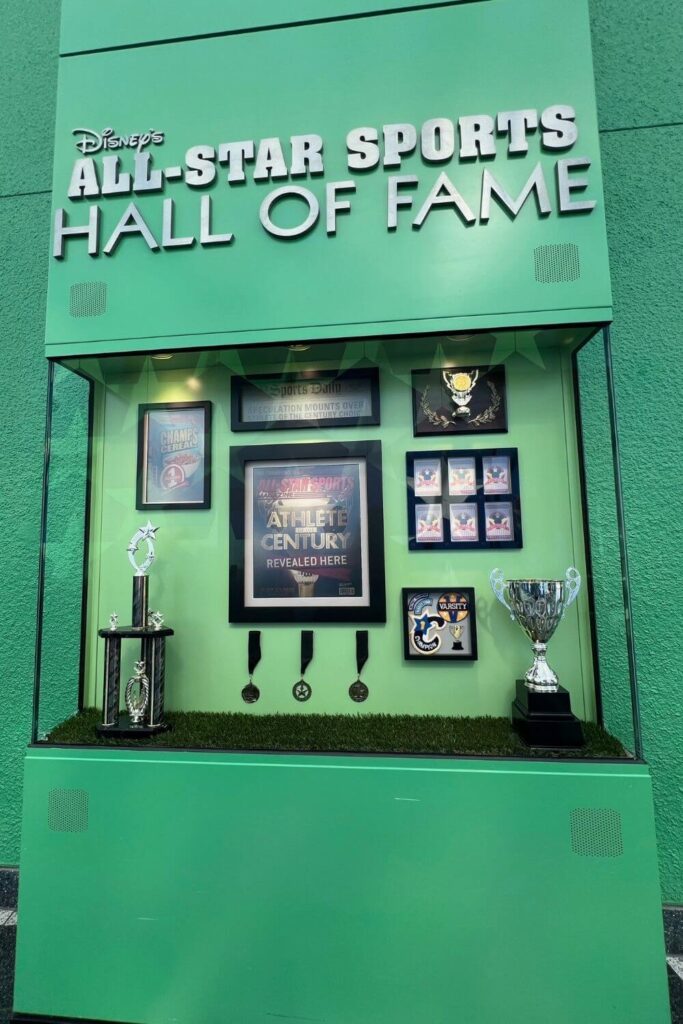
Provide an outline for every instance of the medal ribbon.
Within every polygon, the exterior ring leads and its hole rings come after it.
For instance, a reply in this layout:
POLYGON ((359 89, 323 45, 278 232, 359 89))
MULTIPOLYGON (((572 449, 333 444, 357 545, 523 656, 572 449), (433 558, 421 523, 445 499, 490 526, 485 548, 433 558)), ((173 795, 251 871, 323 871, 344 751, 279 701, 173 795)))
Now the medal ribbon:
POLYGON ((301 631, 301 678, 303 681, 306 670, 313 658, 313 640, 314 634, 312 630, 301 631))
POLYGON ((248 667, 250 682, 254 671, 261 659, 260 631, 250 630, 248 636, 248 667))
POLYGON ((360 679, 360 674, 368 659, 369 655, 369 651, 368 630, 356 631, 356 658, 358 679, 360 679))

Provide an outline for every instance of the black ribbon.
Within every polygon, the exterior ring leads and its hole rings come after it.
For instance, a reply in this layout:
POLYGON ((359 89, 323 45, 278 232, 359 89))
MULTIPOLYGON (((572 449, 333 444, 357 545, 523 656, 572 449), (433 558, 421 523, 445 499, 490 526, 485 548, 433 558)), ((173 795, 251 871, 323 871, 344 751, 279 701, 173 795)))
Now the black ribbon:
POLYGON ((248 633, 248 664, 249 676, 251 677, 254 671, 261 659, 260 631, 253 630, 248 633))
POLYGON ((313 640, 314 634, 312 630, 301 631, 301 678, 303 679, 306 671, 313 657, 313 640))
POLYGON ((369 654, 368 630, 356 631, 356 652, 357 674, 359 679, 362 670, 368 660, 369 654))

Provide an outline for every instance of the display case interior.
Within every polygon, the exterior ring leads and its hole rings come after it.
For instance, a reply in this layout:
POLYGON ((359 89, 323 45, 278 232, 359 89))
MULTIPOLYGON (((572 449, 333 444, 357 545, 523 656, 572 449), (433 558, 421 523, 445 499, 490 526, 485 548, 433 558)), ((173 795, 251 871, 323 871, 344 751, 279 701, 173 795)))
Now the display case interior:
POLYGON ((401 751, 525 755, 531 750, 510 727, 511 701, 532 660, 530 641, 491 588, 493 569, 501 580, 560 581, 565 592, 548 640, 548 657, 588 743, 569 743, 570 755, 628 756, 640 753, 623 568, 625 563, 608 346, 602 331, 569 329, 247 347, 75 359, 51 364, 48 414, 34 740, 38 742, 152 742, 160 746, 401 751), (126 689, 147 708, 154 703, 171 731, 152 737, 131 731, 126 689), (152 649, 167 637, 161 680, 151 675, 152 649), (580 578, 575 604, 566 597, 580 578))

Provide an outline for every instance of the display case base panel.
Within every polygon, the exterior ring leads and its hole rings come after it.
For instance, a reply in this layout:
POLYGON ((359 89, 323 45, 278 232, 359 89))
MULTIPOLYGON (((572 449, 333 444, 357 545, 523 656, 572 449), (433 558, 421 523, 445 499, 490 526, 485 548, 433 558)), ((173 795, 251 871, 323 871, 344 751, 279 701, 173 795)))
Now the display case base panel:
POLYGON ((530 691, 522 678, 516 681, 516 697, 512 705, 512 718, 513 726, 520 737, 529 747, 544 748, 581 748, 586 744, 581 721, 571 712, 571 698, 569 692, 562 686, 554 693, 530 691))
POLYGON ((173 752, 45 747, 29 750, 25 774, 15 1011, 23 1015, 143 1024, 271 1024, 275 1021, 313 1021, 328 1024, 475 1024, 669 1024, 669 1015, 650 778, 646 766, 633 763, 560 763, 515 760, 173 752))

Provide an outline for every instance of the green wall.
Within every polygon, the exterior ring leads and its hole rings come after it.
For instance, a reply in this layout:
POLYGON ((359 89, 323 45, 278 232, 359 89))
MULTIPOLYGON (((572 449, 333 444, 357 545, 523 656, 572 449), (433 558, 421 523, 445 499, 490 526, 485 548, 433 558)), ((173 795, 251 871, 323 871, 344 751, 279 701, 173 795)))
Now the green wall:
POLYGON ((652 766, 663 897, 670 902, 683 902, 683 818, 680 811, 683 786, 683 671, 683 635, 680 628, 681 591, 679 566, 683 529, 672 508, 682 484, 683 422, 680 415, 680 300, 683 224, 683 193, 670 184, 683 163, 683 92, 680 75, 680 55, 683 44, 683 7, 678 0, 664 0, 656 5, 643 5, 635 0, 592 0, 593 40, 614 304, 613 344, 625 504, 645 752, 652 766))
MULTIPOLYGON (((676 568, 681 526, 672 514, 672 502, 680 486, 681 421, 677 413, 677 348, 680 323, 673 300, 680 290, 680 239, 683 227, 683 195, 671 186, 671 175, 683 157, 679 56, 683 32, 683 9, 677 0, 645 6, 637 0, 591 0, 594 46, 615 307, 614 342, 629 548, 646 754, 653 767, 663 895, 668 901, 683 901, 683 834, 679 815, 683 768, 680 738, 683 682, 679 668, 683 654, 679 620, 680 588, 676 568)), ((17 862, 23 752, 30 726, 45 371, 43 359, 45 286, 47 275, 52 131, 55 101, 58 4, 53 0, 34 5, 5 0, 0 11, 0 133, 4 142, 0 150, 0 341, 5 369, 0 417, 6 480, 0 512, 0 532, 4 549, 3 643, 0 647, 0 669, 4 699, 0 721, 0 766, 4 784, 0 794, 0 862, 17 862)), ((601 409, 593 422, 584 406, 588 434, 600 425, 601 409)))
POLYGON ((2 540, 2 639, 0 643, 0 776, 0 863, 12 864, 18 861, 24 750, 30 736, 41 486, 44 430, 46 366, 43 359, 52 168, 52 146, 56 96, 59 2, 50 0, 28 5, 21 0, 4 0, 0 7, 0 351, 2 359, 2 400, 0 404, 0 435, 2 439, 2 500, 0 504, 0 536, 2 540))

